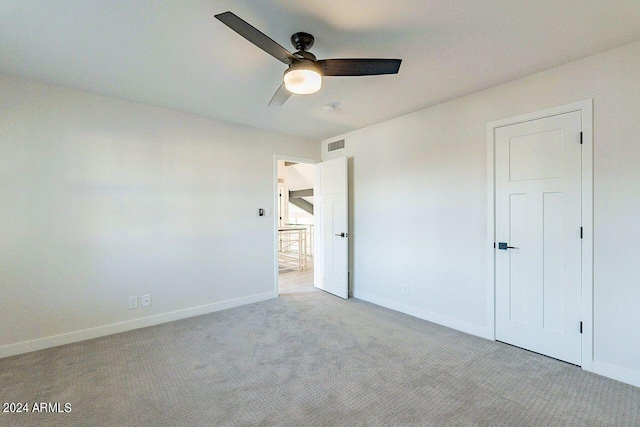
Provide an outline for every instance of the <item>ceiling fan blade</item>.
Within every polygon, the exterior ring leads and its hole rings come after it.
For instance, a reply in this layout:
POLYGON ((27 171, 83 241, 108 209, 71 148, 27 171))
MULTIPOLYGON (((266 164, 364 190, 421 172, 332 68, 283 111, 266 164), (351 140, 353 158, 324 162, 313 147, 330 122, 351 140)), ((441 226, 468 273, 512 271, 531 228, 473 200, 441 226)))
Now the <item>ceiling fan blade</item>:
POLYGON ((325 76, 362 76, 369 75, 398 74, 402 59, 360 59, 354 58, 352 59, 328 59, 316 61, 322 68, 325 76))
POLYGON ((243 37, 258 47, 282 62, 286 64, 290 64, 298 59, 293 54, 257 29, 231 12, 229 11, 215 15, 216 18, 243 37))
POLYGON ((268 105, 269 107, 276 106, 282 106, 288 99, 292 94, 292 93, 287 90, 283 82, 275 93, 272 98, 268 105))

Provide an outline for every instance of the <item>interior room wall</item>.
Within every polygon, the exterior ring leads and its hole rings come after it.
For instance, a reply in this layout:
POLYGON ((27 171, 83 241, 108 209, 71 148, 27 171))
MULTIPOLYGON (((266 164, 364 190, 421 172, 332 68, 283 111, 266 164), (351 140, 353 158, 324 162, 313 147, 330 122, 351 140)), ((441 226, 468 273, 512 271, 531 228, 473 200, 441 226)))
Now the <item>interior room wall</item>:
POLYGON ((314 180, 314 165, 310 164, 300 163, 295 164, 287 166, 288 172, 288 179, 289 185, 292 190, 297 190, 313 188, 314 180))
POLYGON ((272 217, 258 217, 258 208, 273 208, 273 154, 319 158, 319 141, 269 132, 207 118, 0 75, 0 303, 0 357, 274 297, 274 241, 272 217), (128 297, 151 293, 153 306, 128 310, 128 297))
MULTIPOLYGON (((640 386, 640 204, 640 41, 376 125, 323 141, 323 160, 347 155, 352 166, 351 225, 354 296, 475 334, 489 337, 490 302, 487 287, 487 219, 488 188, 486 128, 488 122, 593 98, 594 111, 594 371, 640 386), (327 153, 327 143, 344 137, 346 149, 327 153), (409 285, 409 295, 402 294, 403 284, 409 285)), ((425 85, 438 84, 425 76, 425 85)))

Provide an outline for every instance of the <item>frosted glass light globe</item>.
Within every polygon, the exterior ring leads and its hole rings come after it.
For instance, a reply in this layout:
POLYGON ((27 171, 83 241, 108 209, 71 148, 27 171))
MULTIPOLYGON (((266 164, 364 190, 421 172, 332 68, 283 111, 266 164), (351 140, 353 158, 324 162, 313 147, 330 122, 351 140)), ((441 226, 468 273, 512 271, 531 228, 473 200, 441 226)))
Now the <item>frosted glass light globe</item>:
POLYGON ((311 94, 316 92, 322 87, 322 76, 316 71, 309 69, 303 69, 289 68, 284 75, 284 83, 287 90, 295 94, 311 94))

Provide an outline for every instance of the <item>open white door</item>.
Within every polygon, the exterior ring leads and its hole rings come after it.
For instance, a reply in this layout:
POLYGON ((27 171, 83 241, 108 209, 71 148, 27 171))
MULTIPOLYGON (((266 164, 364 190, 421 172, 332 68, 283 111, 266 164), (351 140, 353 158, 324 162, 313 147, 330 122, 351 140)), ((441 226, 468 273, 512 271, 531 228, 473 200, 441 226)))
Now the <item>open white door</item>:
POLYGON ((315 234, 314 285, 318 288, 345 299, 348 299, 348 208, 347 161, 346 157, 343 157, 316 164, 315 169, 314 198, 315 234))

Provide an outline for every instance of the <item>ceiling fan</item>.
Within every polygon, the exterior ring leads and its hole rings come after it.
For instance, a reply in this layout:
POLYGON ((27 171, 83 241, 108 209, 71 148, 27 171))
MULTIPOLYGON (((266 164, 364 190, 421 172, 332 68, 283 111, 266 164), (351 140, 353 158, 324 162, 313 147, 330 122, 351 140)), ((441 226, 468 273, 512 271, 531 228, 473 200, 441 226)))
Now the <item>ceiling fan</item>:
POLYGON ((321 88, 323 77, 334 76, 360 76, 390 74, 397 74, 402 60, 398 59, 353 58, 349 59, 331 59, 317 60, 315 56, 307 50, 313 46, 314 38, 311 34, 300 32, 296 33, 291 36, 292 45, 298 50, 293 54, 257 29, 231 12, 229 11, 215 15, 216 18, 243 37, 258 47, 289 66, 284 73, 283 82, 269 102, 269 106, 281 106, 292 94, 311 94, 316 92, 321 88))

